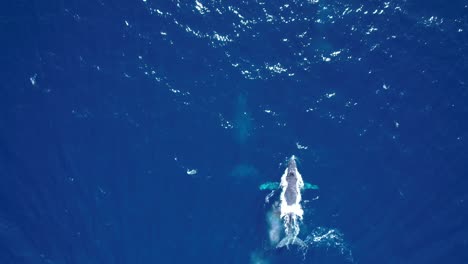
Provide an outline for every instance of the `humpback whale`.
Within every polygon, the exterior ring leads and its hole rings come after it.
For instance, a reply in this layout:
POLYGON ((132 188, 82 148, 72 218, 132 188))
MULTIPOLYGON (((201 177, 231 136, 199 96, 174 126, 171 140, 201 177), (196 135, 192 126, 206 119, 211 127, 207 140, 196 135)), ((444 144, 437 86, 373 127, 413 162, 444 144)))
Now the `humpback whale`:
POLYGON ((295 244, 306 248, 305 244, 298 236, 300 229, 299 225, 303 218, 304 213, 301 204, 302 196, 301 191, 305 189, 318 189, 318 186, 303 182, 302 176, 297 169, 297 158, 293 155, 288 159, 288 163, 279 183, 273 182, 268 182, 260 185, 260 190, 281 190, 280 196, 279 207, 274 209, 279 209, 280 215, 280 219, 282 220, 284 229, 284 238, 275 246, 278 248, 295 244))

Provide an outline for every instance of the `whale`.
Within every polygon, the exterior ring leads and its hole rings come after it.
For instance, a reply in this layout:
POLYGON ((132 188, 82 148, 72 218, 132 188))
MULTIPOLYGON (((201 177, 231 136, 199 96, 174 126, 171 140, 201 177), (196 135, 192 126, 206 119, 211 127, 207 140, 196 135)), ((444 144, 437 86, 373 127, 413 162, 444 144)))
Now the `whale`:
POLYGON ((284 238, 277 244, 276 248, 289 247, 289 245, 297 245, 301 247, 306 247, 305 243, 298 237, 300 230, 300 224, 303 220, 304 211, 303 211, 301 203, 302 199, 302 190, 311 189, 317 190, 319 186, 306 183, 304 183, 302 176, 297 167, 297 157, 293 154, 287 161, 287 165, 284 172, 281 177, 279 182, 268 182, 259 186, 260 190, 271 190, 273 191, 280 190, 279 201, 279 208, 274 208, 280 212, 279 216, 283 224, 284 238))

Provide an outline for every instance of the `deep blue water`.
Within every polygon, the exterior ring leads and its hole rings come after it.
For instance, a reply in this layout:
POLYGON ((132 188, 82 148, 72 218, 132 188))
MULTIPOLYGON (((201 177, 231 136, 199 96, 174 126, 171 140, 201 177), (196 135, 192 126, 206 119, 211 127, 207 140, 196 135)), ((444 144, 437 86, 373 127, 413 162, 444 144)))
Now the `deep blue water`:
POLYGON ((350 1, 312 0, 268 1, 151 1, 21 1, 2 1, 0 13, 0 263, 362 263, 468 263, 468 103, 468 1, 350 1), (303 193, 305 215, 299 237, 304 238, 320 227, 340 231, 344 244, 312 246, 304 253, 295 248, 275 249, 269 241, 267 216, 272 204, 264 204, 267 193, 257 190, 260 183, 280 180, 286 158, 293 154, 300 158, 299 169, 305 181, 317 184, 321 189, 303 193))

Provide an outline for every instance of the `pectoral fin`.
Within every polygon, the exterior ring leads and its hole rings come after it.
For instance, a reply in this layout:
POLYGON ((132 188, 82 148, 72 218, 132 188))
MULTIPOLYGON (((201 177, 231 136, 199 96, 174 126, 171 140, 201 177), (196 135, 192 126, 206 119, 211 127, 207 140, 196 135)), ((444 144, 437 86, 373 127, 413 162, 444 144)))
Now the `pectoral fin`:
POLYGON ((261 184, 259 187, 260 190, 274 190, 279 189, 280 185, 280 183, 278 182, 268 182, 261 184))
POLYGON ((304 183, 304 187, 302 188, 307 189, 317 190, 320 188, 316 185, 315 185, 308 183, 304 183))

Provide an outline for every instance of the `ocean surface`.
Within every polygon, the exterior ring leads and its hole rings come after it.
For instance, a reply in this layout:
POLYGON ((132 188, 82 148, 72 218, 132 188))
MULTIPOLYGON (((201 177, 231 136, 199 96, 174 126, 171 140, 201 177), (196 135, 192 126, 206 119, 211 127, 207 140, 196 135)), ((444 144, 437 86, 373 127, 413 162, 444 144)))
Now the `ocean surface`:
POLYGON ((414 0, 365 1, 299 0, 230 0, 161 1, 151 0, 114 1, 106 0, 36 1, 3 1, 0 5, 0 264, 86 264, 211 263, 376 263, 395 264, 468 263, 468 0, 414 0), (280 193, 258 190, 262 183, 279 181, 292 154, 298 157, 298 168, 305 182, 318 185, 320 189, 302 191, 303 216, 298 236, 307 246, 275 247, 283 234, 281 218, 275 213, 280 193))

